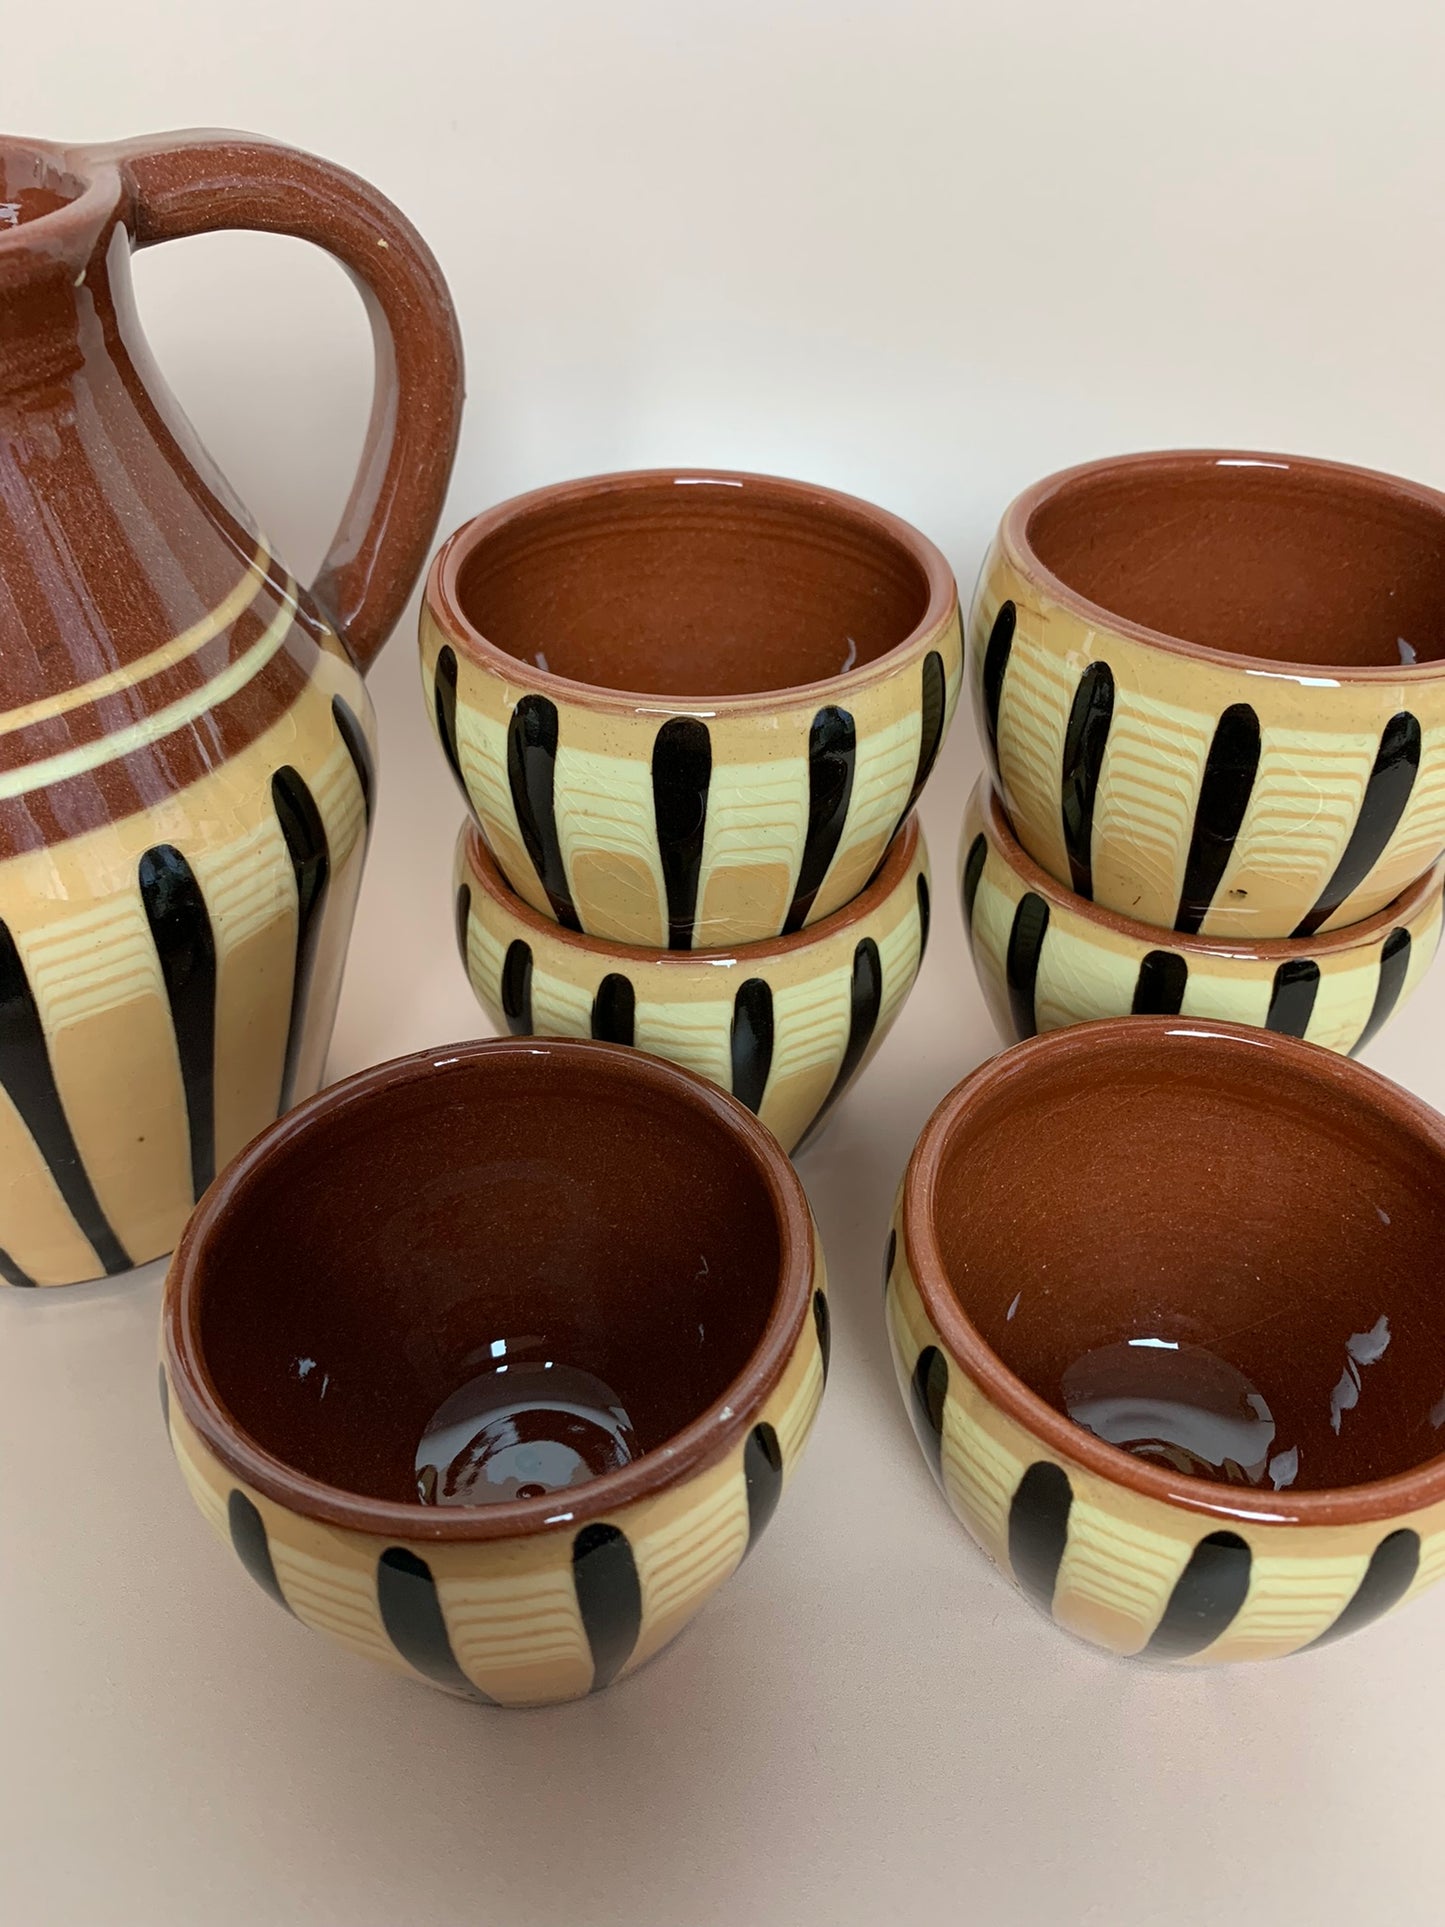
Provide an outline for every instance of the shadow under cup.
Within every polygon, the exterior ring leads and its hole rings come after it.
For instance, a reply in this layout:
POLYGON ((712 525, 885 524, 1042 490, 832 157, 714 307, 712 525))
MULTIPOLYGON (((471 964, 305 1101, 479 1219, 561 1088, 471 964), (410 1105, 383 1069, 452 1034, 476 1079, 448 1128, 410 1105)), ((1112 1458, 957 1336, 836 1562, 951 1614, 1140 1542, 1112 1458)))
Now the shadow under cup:
MULTIPOLYGON (((1012 1052, 979 1075, 939 1150, 928 1206, 947 1290, 966 1325, 948 1336, 999 1398, 997 1362, 1057 1411, 1158 1469, 1289 1495, 1360 1485, 1411 1471, 1445 1449, 1445 1312, 1440 1255, 1445 1246, 1445 1133, 1425 1108, 1359 1067, 1289 1040, 1254 1040, 1226 1026, 1207 1034, 1166 1019, 1131 1019, 1108 1026, 1107 1077, 1089 1025, 1012 1052)), ((1118 1459, 1109 1476, 1130 1482, 1118 1459)))
MULTIPOLYGON (((365 1501, 399 1504, 435 1505, 438 1532, 463 1526, 462 1504, 502 1522, 493 1502, 537 1499, 611 1472, 664 1484, 679 1468, 648 1458, 727 1395, 744 1408, 751 1378, 767 1377, 766 1353, 792 1343, 779 1324, 801 1325, 807 1287, 789 1294, 800 1205, 787 1200, 730 1103, 669 1068, 607 1046, 501 1043, 406 1059, 315 1101, 302 1128, 277 1127, 265 1156, 245 1159, 192 1258, 183 1302, 173 1307, 172 1346, 196 1360, 230 1422, 286 1472, 365 1501)), ((304 1509, 327 1516, 314 1491, 304 1509)))

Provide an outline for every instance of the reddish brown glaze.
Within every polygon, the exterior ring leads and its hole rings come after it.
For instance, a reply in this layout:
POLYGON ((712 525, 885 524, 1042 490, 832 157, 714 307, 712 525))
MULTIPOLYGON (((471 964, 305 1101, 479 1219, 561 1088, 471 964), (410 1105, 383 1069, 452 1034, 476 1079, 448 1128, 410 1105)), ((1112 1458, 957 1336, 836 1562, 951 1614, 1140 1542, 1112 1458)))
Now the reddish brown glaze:
POLYGON ((0 1276, 9 1287, 67 1283, 124 1270, 167 1251, 219 1164, 320 1079, 374 802, 373 718, 361 678, 409 594, 434 530, 454 452, 462 390, 458 331, 436 262, 413 229, 376 191, 339 168, 273 143, 233 134, 180 134, 89 151, 0 138, 0 1163, 0 1276), (375 403, 356 484, 315 590, 304 590, 272 555, 198 441, 150 358, 133 305, 129 260, 132 249, 228 225, 289 233, 329 248, 359 282, 377 351, 375 403))
POLYGON ((1441 1418, 1445 1384, 1445 1307, 1438 1281, 1445 1230, 1445 1120, 1372 1071, 1294 1039, 1202 1019, 1132 1017, 1080 1026, 1026 1042, 983 1066, 951 1093, 926 1125, 908 1170, 904 1201, 907 1254, 926 1310, 951 1352, 994 1401, 1055 1452, 1143 1493, 1212 1513, 1327 1525, 1403 1514, 1445 1497, 1441 1418), (1140 1338, 1201 1347, 1240 1371, 1268 1400, 1279 1445, 1299 1447, 1299 1479, 1286 1491, 1239 1489, 1181 1475, 1104 1443, 1063 1416, 1062 1376, 1071 1364, 1101 1348, 1140 1338))
POLYGON ((198 443, 151 361, 135 315, 127 259, 132 248, 229 225, 289 232, 329 248, 360 283, 377 349, 376 401, 356 486, 314 591, 302 594, 282 647, 238 689, 219 694, 200 727, 178 728, 132 752, 0 801, 0 857, 62 839, 155 804, 242 748, 294 701, 314 660, 323 617, 335 623, 359 668, 366 668, 400 613, 433 535, 454 452, 462 390, 458 332, 436 263, 413 229, 376 191, 342 170, 274 143, 233 135, 179 135, 91 152, 0 141, 0 352, 0 774, 19 770, 110 735, 210 684, 284 614, 285 572, 263 554, 265 585, 207 645, 131 685, 115 677, 223 606, 259 550, 256 532, 198 443), (55 710, 53 701, 106 677, 112 684, 92 698, 55 710))
POLYGON ((480 652, 496 651, 528 664, 530 684, 538 668, 567 683, 648 697, 725 698, 812 685, 879 660, 945 616, 954 591, 947 565, 934 546, 900 520, 854 497, 780 478, 720 471, 660 470, 587 478, 520 497, 473 521, 450 540, 438 561, 435 591, 480 652))
POLYGON ((1008 512, 1009 539, 1062 601, 1128 633, 1183 647, 1300 666, 1325 665, 1344 672, 1389 669, 1445 657, 1445 495, 1387 474, 1300 457, 1221 451, 1134 454, 1091 463, 1054 475, 1024 493, 1008 512))
POLYGON ((503 1538, 544 1526, 559 1508, 556 1494, 440 1513, 415 1502, 415 1443, 440 1403, 488 1362, 494 1341, 541 1337, 548 1355, 604 1378, 629 1412, 644 1455, 566 1496, 574 1524, 672 1484, 735 1447, 783 1371, 807 1314, 814 1277, 811 1223, 799 1180, 774 1140, 741 1105, 688 1072, 616 1045, 507 1039, 463 1044, 386 1063, 329 1089, 267 1130, 223 1173, 186 1230, 169 1277, 164 1335, 173 1387, 186 1415, 218 1457, 251 1486, 304 1515, 383 1534, 454 1539, 503 1538))

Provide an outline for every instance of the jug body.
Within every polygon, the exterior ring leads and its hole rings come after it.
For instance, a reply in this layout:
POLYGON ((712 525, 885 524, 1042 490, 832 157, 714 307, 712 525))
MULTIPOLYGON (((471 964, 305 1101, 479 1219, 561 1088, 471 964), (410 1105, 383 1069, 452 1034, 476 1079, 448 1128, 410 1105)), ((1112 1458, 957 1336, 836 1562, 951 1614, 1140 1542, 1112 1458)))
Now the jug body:
POLYGON ((274 1117, 321 1082, 374 803, 374 719, 361 672, 404 602, 435 527, 455 440, 461 378, 454 323, 432 257, 387 202, 325 163, 238 137, 175 137, 95 155, 0 141, 0 1276, 13 1285, 68 1283, 119 1272, 168 1251, 214 1172, 274 1117), (324 239, 354 270, 373 226, 392 279, 368 300, 378 344, 378 403, 356 492, 314 594, 281 565, 207 457, 149 359, 131 299, 129 257, 134 245, 219 225, 274 226, 324 239), (428 465, 410 464, 401 497, 384 479, 399 467, 402 414, 416 417, 418 378, 430 396, 428 465), (397 279, 432 296, 427 353, 407 371, 397 279), (351 199, 344 219, 322 205, 316 181, 351 199))

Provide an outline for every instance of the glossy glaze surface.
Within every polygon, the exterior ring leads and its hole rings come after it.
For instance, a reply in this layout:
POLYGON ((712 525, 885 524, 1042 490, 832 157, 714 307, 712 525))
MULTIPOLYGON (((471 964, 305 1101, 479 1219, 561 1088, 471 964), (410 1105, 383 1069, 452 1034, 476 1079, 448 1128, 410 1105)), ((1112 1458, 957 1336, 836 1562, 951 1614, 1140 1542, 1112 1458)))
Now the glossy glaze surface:
POLYGON ((1360 923, 1311 938, 1270 942, 1181 936, 1120 917, 1058 885, 1028 856, 1011 832, 999 798, 985 774, 970 797, 959 848, 958 882, 971 953, 993 1019, 1005 1043, 1090 1020, 1132 1014, 1197 1016, 1261 1026, 1353 1055, 1371 1041, 1415 990, 1432 963, 1440 942, 1445 863, 1438 863, 1391 904, 1360 923))
POLYGON ((12 1284, 69 1282, 123 1269, 167 1250, 217 1166, 320 1076, 373 804, 373 721, 360 676, 398 616, 433 531, 454 450, 462 381, 455 325, 435 261, 391 203, 344 171, 285 147, 239 135, 179 135, 88 151, 0 140, 0 199, 12 212, 0 233, 0 1154, 0 1273, 12 1284), (149 358, 130 293, 131 250, 223 226, 274 229, 327 246, 365 285, 377 345, 378 393, 357 484, 314 590, 304 589, 275 557, 200 447, 149 358))
POLYGON ((1186 934, 1273 940, 1342 928, 1377 912, 1436 862, 1445 841, 1445 496, 1398 478, 1302 458, 1203 451, 1118 457, 1052 476, 1027 491, 1007 510, 975 595, 968 629, 976 714, 1011 820, 1023 846, 1050 875, 1119 914, 1186 934))
POLYGON ((943 1102, 920 1138, 900 1194, 887 1282, 889 1338, 917 1431, 954 1511, 1025 1592, 1066 1628, 1118 1652, 1200 1662, 1277 1656, 1355 1628, 1433 1580, 1445 1564, 1445 1460, 1440 1459, 1445 1336, 1430 1254, 1445 1228, 1445 1123, 1374 1073, 1296 1041, 1197 1020, 1142 1018, 1087 1026, 1034 1041, 976 1071, 943 1102), (1122 1394, 1152 1407, 1131 1453, 1105 1441, 1120 1411, 1072 1424, 1070 1407, 1122 1394), (1118 1378, 1119 1349, 1180 1354, 1167 1370, 1118 1378), (1196 1476, 1213 1453, 1215 1477, 1196 1476))
POLYGON ((791 1152, 825 1120, 884 1041, 914 983, 926 946, 930 917, 930 884, 926 846, 915 814, 895 839, 880 872, 848 907, 792 936, 706 954, 654 951, 609 944, 558 928, 512 893, 475 826, 463 826, 456 857, 458 938, 472 988, 495 1027, 519 1035, 595 1037, 628 1044, 684 1065, 740 1098, 791 1152))
POLYGON ((477 1698, 530 1704, 592 1691, 659 1648, 734 1567, 767 1521, 803 1444, 822 1390, 828 1329, 821 1258, 801 1185, 776 1144, 739 1105, 686 1073, 611 1045, 501 1040, 418 1055, 359 1074, 286 1117, 229 1168, 187 1230, 168 1279, 162 1378, 171 1437, 194 1497, 260 1583, 298 1616, 351 1646, 477 1698), (461 1428, 480 1441, 489 1414, 511 1430, 501 1474, 513 1490, 441 1504, 417 1479, 427 1442, 461 1428), (611 1423, 612 1457, 581 1477, 551 1454, 522 1465, 528 1449, 569 1442, 515 1421, 547 1404, 611 1423), (508 1414, 495 1395, 514 1366, 525 1381, 508 1414))
POLYGON ((420 630, 424 696, 443 751, 511 887, 542 916, 608 941, 686 951, 760 941, 822 921, 862 890, 926 784, 955 708, 962 672, 956 589, 944 558, 922 535, 878 508, 824 489, 763 476, 671 470, 589 478, 510 501, 457 531, 433 563, 420 630))

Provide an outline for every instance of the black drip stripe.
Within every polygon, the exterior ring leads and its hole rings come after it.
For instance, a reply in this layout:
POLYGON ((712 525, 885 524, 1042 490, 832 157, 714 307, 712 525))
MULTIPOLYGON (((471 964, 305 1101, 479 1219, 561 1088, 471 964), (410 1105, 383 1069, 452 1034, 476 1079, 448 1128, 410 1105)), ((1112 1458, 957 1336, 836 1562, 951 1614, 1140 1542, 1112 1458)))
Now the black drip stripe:
POLYGON ((883 1272, 883 1286, 885 1297, 892 1277, 897 1251, 897 1228, 891 1228, 885 1248, 883 1272))
POLYGON ((589 1643, 594 1669, 593 1692, 609 1685, 631 1656, 643 1623, 641 1589, 632 1550, 624 1533, 615 1526, 601 1522, 584 1526, 574 1538, 572 1556, 573 1578, 579 1611, 589 1643))
POLYGON ((1238 1613, 1249 1590, 1252 1560, 1247 1541, 1230 1531, 1213 1532, 1199 1542, 1175 1584, 1167 1606, 1144 1652, 1150 1657, 1170 1659, 1188 1658, 1203 1651, 1225 1632, 1238 1613))
POLYGON ((532 995, 532 953, 529 945, 524 939, 515 939, 510 944, 504 958, 500 982, 501 1005, 508 1030, 514 1036, 530 1035, 533 1030, 532 995))
POLYGON ((1053 1462, 1037 1461, 1029 1467, 1015 1491, 1010 1507, 1008 1526, 1009 1560, 1015 1579, 1025 1594, 1046 1613, 1051 1613, 1058 1571, 1066 1549, 1073 1492, 1067 1473, 1053 1462))
POLYGON ((1006 955, 1006 978, 1011 1014, 1017 1040, 1021 1041, 1036 1034, 1035 994, 1038 968, 1049 923, 1049 907, 1044 899, 1030 890, 1019 900, 1011 926, 1006 955))
POLYGON ((524 695, 513 710, 508 729, 507 761, 510 794, 523 843, 558 923, 573 931, 580 930, 563 861, 555 818, 555 769, 559 737, 557 706, 541 695, 524 695))
POLYGON ((1275 973, 1265 1024, 1265 1029, 1304 1039, 1314 1007, 1320 980, 1319 966, 1311 960, 1295 958, 1282 963, 1275 973))
POLYGON ((1399 1603, 1415 1579, 1419 1566, 1420 1540, 1416 1531, 1400 1527, 1379 1542, 1354 1594, 1331 1625, 1310 1644, 1317 1647, 1356 1631, 1379 1618, 1399 1603))
POLYGON ((36 1281, 22 1270, 4 1249, 0 1249, 0 1278, 13 1287, 35 1288, 36 1281))
POLYGON ((455 903, 455 930, 458 948, 464 966, 469 965, 469 931, 471 904, 471 890, 469 884, 463 883, 458 888, 455 903))
POLYGON ((1410 963, 1412 940, 1408 930, 1397 927, 1389 933, 1382 947, 1375 997, 1367 1021, 1351 1051, 1351 1055, 1358 1053, 1375 1037, 1391 1015, 1401 994, 1410 963))
POLYGON ((450 645, 443 645, 438 654, 434 672, 433 702, 437 733, 448 764, 470 810, 472 806, 460 765, 456 720, 458 673, 457 659, 450 645))
POLYGON ((999 721, 1004 682, 1013 644, 1016 625, 1016 609, 1012 600, 1005 600, 998 610, 988 640, 982 674, 982 684, 986 732, 995 774, 999 768, 998 745, 999 721))
POLYGON ((985 837, 981 832, 974 840, 968 852, 963 875, 962 902, 966 932, 971 940, 975 902, 987 859, 987 843, 985 837))
POLYGON ((284 765, 272 777, 273 804, 291 859, 297 895, 297 933, 291 1009, 279 1110, 287 1111, 293 1099, 299 1054, 304 1032, 309 989, 321 933, 323 912, 330 878, 330 855, 324 823, 308 785, 294 768, 284 765))
POLYGON ((1217 726, 1205 764, 1175 926, 1181 933, 1192 934, 1199 932, 1229 860, 1250 801, 1260 755, 1260 727, 1256 713, 1249 704, 1235 704, 1224 711, 1217 726))
POLYGON ((711 735, 705 723, 693 717, 670 718, 659 730, 653 745, 651 772, 655 826, 668 909, 669 949, 688 950, 692 947, 707 817, 712 761, 711 735))
POLYGON ((158 845, 143 854, 138 865, 139 889, 166 990, 178 1052, 187 1109, 193 1198, 199 1200, 215 1175, 214 1061, 215 1056, 216 954, 211 923, 203 893, 184 857, 172 845, 158 845))
POLYGON ((941 1480, 941 1460, 945 1402, 949 1384, 949 1371, 946 1358, 936 1346, 928 1345, 919 1352, 910 1382, 909 1410, 916 1436, 935 1477, 941 1480))
POLYGON ((72 1217, 95 1251, 97 1260, 109 1276, 131 1269, 133 1262, 108 1223, 81 1159, 54 1078, 39 1012, 12 933, 0 922, 0 1081, 43 1157, 72 1217))
POLYGON ((774 1044, 773 994, 766 980, 752 977, 740 986, 735 996, 731 1032, 731 1086, 733 1094, 756 1114, 761 1108, 771 1067, 774 1044))
POLYGON ((455 1657, 434 1577, 426 1561, 405 1547, 391 1546, 379 1556, 376 1574, 377 1602, 382 1623, 391 1642, 403 1659, 417 1672, 437 1684, 489 1704, 495 1703, 472 1683, 455 1657))
POLYGON ((842 838, 852 792, 856 757, 856 732, 853 717, 846 710, 831 705, 818 711, 811 726, 809 745, 809 812, 804 847, 793 898, 784 926, 785 934, 802 928, 842 838))
POLYGON ((943 660, 939 652, 931 650, 925 657, 921 672, 920 711, 920 744, 915 774, 908 799, 896 822, 895 833, 905 823, 930 777, 943 740, 947 690, 943 660))
POLYGON ((917 878, 916 890, 917 894, 919 926, 919 950, 918 961, 920 969, 926 954, 931 925, 931 904, 929 884, 926 876, 921 871, 917 878))
POLYGON ((815 1289, 811 1300, 825 1388, 828 1380, 831 1358, 831 1316, 826 1296, 822 1290, 815 1289))
POLYGON ((810 1135, 816 1131, 846 1090, 859 1068, 872 1040, 880 1014, 883 992, 883 976, 881 959, 876 942, 871 938, 863 938, 855 948, 850 985, 850 1015, 848 1036, 835 1078, 810 1127, 810 1135))
POLYGON ((745 1443, 743 1461, 749 1522, 747 1549, 749 1553, 775 1513, 782 1488, 783 1460, 781 1446, 773 1426, 764 1420, 753 1427, 745 1443))
MULTIPOLYGON (((342 696, 336 694, 332 700, 333 717, 339 734, 353 764, 362 796, 367 829, 369 834, 374 812, 375 784, 374 763, 364 731, 356 714, 342 696)), ((453 678, 453 708, 455 701, 455 678, 453 678)))
POLYGON ((237 1488, 230 1492, 227 1509, 229 1533, 237 1557, 256 1583, 287 1611, 291 1609, 276 1576, 264 1521, 255 1505, 237 1488))
POLYGON ((1371 872, 1397 827, 1413 789, 1421 758, 1421 730, 1417 719, 1408 712, 1399 712, 1386 724, 1359 811, 1345 849, 1317 904, 1295 929, 1295 937, 1312 936, 1331 918, 1371 872))
POLYGON ((1114 706, 1115 688, 1111 667, 1098 660, 1086 668, 1077 687, 1068 720, 1062 759, 1061 807, 1063 835, 1075 893, 1092 900, 1092 839, 1095 804, 1114 706))
POLYGON ((1152 950, 1141 960, 1131 1007, 1132 1014, 1163 1015, 1176 1015, 1180 1013, 1188 981, 1188 965, 1186 959, 1177 953, 1165 950, 1152 950))
POLYGON ((590 1029, 593 1039, 631 1046, 635 1041, 635 993, 633 983, 624 973, 608 973, 599 985, 592 1005, 590 1029))
POLYGON ((164 1365, 159 1365, 158 1370, 158 1392, 164 1427, 169 1438, 170 1426, 170 1405, 168 1381, 164 1365))

